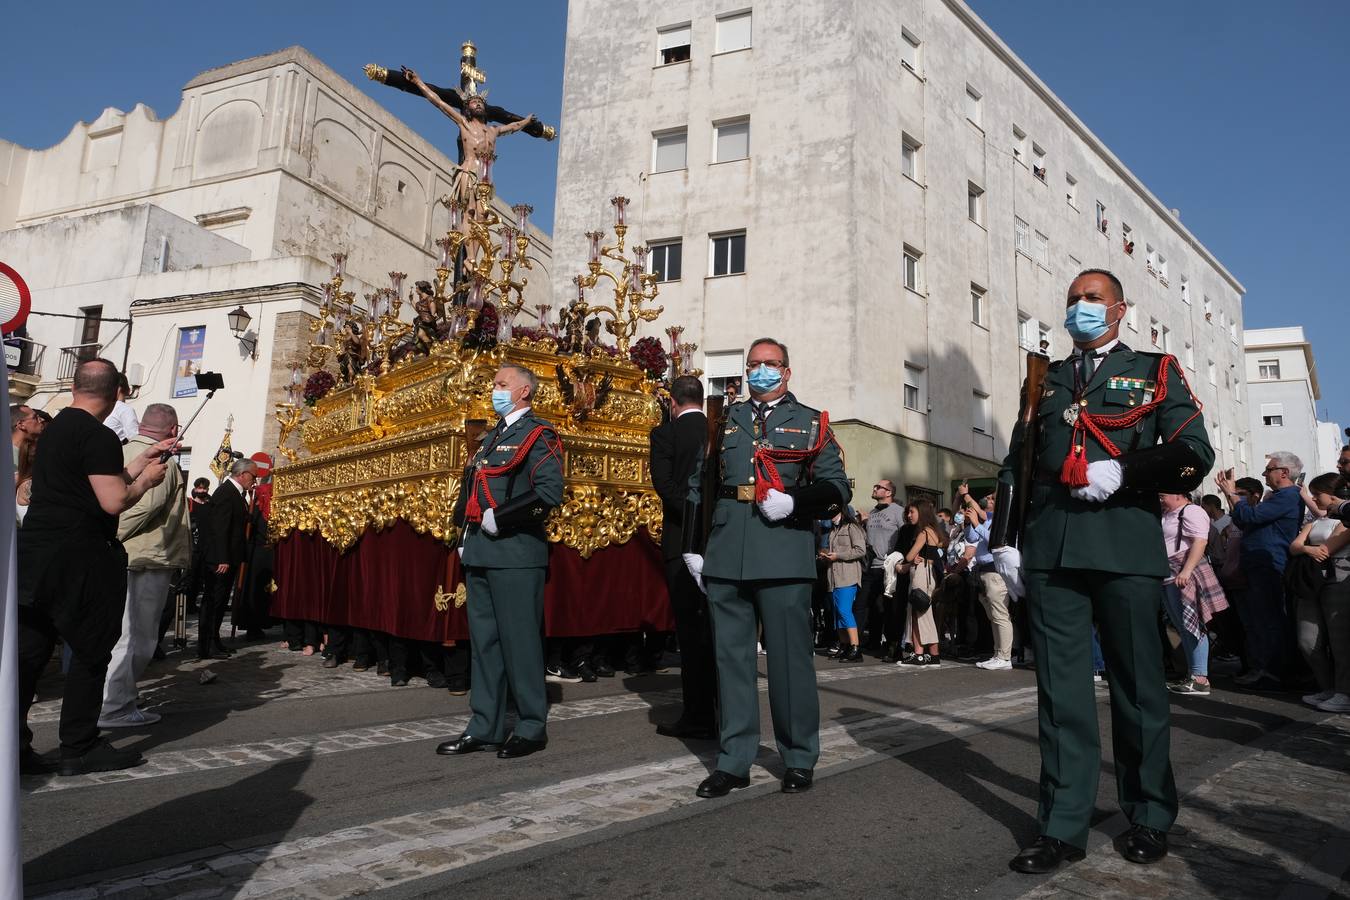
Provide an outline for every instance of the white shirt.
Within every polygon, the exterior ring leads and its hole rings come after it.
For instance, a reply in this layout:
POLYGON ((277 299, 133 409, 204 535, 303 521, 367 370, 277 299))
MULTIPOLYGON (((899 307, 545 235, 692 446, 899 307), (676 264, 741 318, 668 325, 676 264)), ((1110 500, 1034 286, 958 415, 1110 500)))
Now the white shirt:
POLYGON ((124 401, 118 400, 104 422, 118 437, 124 443, 139 433, 139 420, 133 408, 124 401))
POLYGON ((530 411, 531 406, 528 406, 512 411, 502 418, 501 423, 501 430, 504 431, 511 426, 523 416, 530 411))
MULTIPOLYGON (((1120 342, 1118 338, 1094 349, 1091 351, 1097 360, 1104 358, 1120 342)), ((1070 357, 1076 360, 1082 356, 1087 351, 1076 346, 1070 357)))
POLYGON ((236 480, 234 476, 230 476, 225 480, 229 483, 233 484, 243 497, 247 495, 247 490, 243 487, 241 483, 236 480))
POLYGON ((677 414, 675 418, 677 419, 685 415, 695 413, 699 413, 703 411, 697 407, 691 407, 684 410, 677 414))

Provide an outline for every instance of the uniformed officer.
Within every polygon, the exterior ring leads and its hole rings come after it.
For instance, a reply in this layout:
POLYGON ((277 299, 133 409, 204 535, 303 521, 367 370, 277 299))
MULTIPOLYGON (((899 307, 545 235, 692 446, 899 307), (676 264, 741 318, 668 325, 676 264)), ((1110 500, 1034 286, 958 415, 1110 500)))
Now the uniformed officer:
MULTIPOLYGON (((1095 617, 1108 669, 1118 801, 1132 823, 1122 848, 1125 860, 1154 863, 1167 854, 1166 834, 1177 814, 1178 800, 1169 758, 1169 712, 1158 624, 1162 580, 1168 572, 1161 533, 1158 492, 1189 492, 1199 484, 1215 459, 1198 404, 1174 355, 1133 351, 1117 339, 1126 308, 1122 285, 1112 273, 1092 268, 1080 274, 1069 287, 1065 325, 1076 346, 1070 358, 1050 364, 1039 402, 1035 466, 1019 561, 1015 548, 995 550, 998 568, 1015 586, 1024 577, 1038 682, 1041 769, 1038 819, 1041 835, 1009 863, 1014 870, 1037 874, 1083 858, 1099 780, 1100 748, 1092 675, 1091 629, 1095 617)), ((1011 483, 1027 438, 1017 425, 999 479, 1011 483)))
POLYGON ((781 790, 790 794, 810 788, 819 751, 819 709, 813 658, 811 603, 816 570, 812 520, 830 517, 849 501, 851 495, 840 451, 824 413, 800 404, 788 390, 791 373, 787 346, 776 340, 763 337, 753 342, 746 357, 751 401, 732 404, 719 436, 721 477, 718 497, 703 497, 696 473, 691 499, 715 504, 705 557, 689 553, 684 557, 691 573, 707 593, 711 615, 720 700, 720 750, 715 771, 697 787, 699 797, 719 797, 749 784, 748 773, 759 747, 759 711, 756 668, 757 618, 762 624, 767 659, 770 707, 777 746, 786 768, 781 790))
POLYGON ((495 373, 492 403, 501 420, 484 438, 463 476, 455 520, 463 529, 461 556, 465 571, 471 651, 471 718, 462 736, 437 746, 439 755, 460 755, 500 744, 499 758, 516 758, 545 748, 547 704, 541 634, 544 583, 549 551, 543 525, 551 510, 561 502, 563 492, 562 445, 552 425, 532 414, 531 404, 537 389, 537 377, 527 368, 505 364, 495 373), (506 731, 508 686, 519 716, 508 740, 506 731))

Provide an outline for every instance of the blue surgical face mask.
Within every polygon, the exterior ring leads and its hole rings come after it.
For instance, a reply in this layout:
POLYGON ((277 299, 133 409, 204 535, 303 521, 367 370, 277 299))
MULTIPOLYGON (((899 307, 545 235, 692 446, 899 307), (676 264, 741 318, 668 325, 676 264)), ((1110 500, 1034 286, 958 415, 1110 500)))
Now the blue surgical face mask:
POLYGON ((749 373, 748 380, 751 387, 758 393, 768 393, 778 387, 782 380, 782 370, 764 365, 760 365, 749 373))
POLYGON ((954 514, 954 521, 958 526, 964 524, 965 520, 965 516, 961 513, 954 514))
POLYGON ((1068 307, 1064 324, 1067 331, 1076 342, 1089 342, 1097 339, 1106 334, 1110 327, 1107 320, 1107 311, 1117 303, 1103 304, 1080 300, 1068 307))
POLYGON ((505 416, 511 412, 514 408, 515 402, 512 398, 513 391, 506 389, 494 389, 492 393, 492 404, 495 411, 501 416, 505 416))

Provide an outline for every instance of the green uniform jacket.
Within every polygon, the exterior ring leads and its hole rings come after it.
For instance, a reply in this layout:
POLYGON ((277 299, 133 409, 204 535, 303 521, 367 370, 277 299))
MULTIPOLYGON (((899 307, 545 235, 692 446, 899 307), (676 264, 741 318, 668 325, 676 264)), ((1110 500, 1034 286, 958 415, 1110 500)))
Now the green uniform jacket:
MULTIPOLYGON (((544 523, 550 511, 561 502, 564 488, 560 442, 550 423, 536 416, 529 410, 499 435, 490 431, 470 463, 470 470, 481 461, 488 467, 504 465, 515 455, 526 438, 536 427, 545 426, 548 430, 534 442, 526 459, 512 473, 488 479, 487 486, 495 503, 500 533, 491 537, 475 523, 465 525, 462 562, 466 566, 493 568, 547 567, 548 551, 544 523), (506 508, 515 510, 509 515, 501 514, 506 508)), ((493 505, 480 488, 477 499, 484 511, 493 505)), ((460 491, 473 489, 473 481, 466 477, 460 491)))
MULTIPOLYGON (((815 579, 817 574, 812 519, 831 516, 852 497, 840 450, 832 434, 811 464, 786 463, 777 465, 786 493, 795 496, 794 513, 782 522, 768 522, 755 503, 724 497, 708 499, 716 504, 704 560, 703 576, 732 580, 785 579, 815 579)), ((749 401, 732 404, 721 437, 722 486, 729 488, 752 483, 755 436, 754 412, 749 401)), ((766 420, 766 437, 771 447, 804 450, 819 432, 820 412, 797 402, 789 392, 773 407, 766 420)), ((700 470, 694 471, 690 500, 700 502, 700 470)))
MULTIPOLYGON (((1064 414, 1075 401, 1075 364, 1071 359, 1051 363, 1044 384, 1038 412, 1039 433, 1035 471, 1020 543, 1024 569, 1035 570, 1070 568, 1166 577, 1168 569, 1161 533, 1158 493, 1192 489, 1207 473, 1215 461, 1201 413, 1181 373, 1181 365, 1172 357, 1165 400, 1132 429, 1105 432, 1122 452, 1123 486, 1102 504, 1075 499, 1058 478, 1068 452, 1073 431, 1064 414)), ((1120 343, 1099 363, 1083 396, 1091 414, 1123 414, 1153 398, 1152 380, 1164 354, 1137 352, 1120 343)), ((1018 422, 998 478, 1012 484, 1024 443, 1024 429, 1018 422)), ((1088 462, 1113 458, 1089 433, 1086 443, 1088 462)))

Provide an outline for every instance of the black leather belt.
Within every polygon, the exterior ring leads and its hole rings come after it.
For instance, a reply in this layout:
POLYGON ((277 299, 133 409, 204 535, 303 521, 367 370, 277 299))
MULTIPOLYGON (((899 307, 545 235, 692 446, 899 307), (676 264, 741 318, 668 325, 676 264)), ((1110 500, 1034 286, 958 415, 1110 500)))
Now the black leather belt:
POLYGON ((743 485, 721 485, 718 494, 719 498, 736 500, 740 502, 754 502, 755 498, 755 484, 745 484, 743 485))

